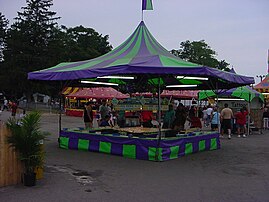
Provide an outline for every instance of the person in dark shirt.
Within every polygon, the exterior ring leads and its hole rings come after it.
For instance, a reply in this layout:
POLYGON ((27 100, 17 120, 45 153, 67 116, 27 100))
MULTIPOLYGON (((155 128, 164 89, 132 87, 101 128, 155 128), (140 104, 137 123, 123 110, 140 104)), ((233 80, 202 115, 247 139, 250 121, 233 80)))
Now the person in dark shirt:
POLYGON ((88 129, 93 127, 93 113, 92 108, 90 102, 88 102, 85 104, 84 111, 84 120, 85 128, 88 129))
POLYGON ((104 119, 102 119, 99 126, 102 127, 111 126, 109 122, 110 118, 109 114, 108 116, 107 114, 104 119))

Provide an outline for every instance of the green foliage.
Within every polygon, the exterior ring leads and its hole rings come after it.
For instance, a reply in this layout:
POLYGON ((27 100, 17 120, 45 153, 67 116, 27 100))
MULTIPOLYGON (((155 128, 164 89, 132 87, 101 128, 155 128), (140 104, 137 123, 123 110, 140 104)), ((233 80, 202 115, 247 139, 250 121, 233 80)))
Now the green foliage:
POLYGON ((6 124, 8 129, 10 130, 10 134, 7 138, 7 142, 18 151, 20 160, 24 163, 26 172, 33 172, 36 167, 41 166, 44 158, 44 153, 41 148, 40 143, 48 134, 40 130, 40 120, 41 116, 39 112, 31 112, 22 119, 20 124, 18 124, 16 119, 10 118, 6 124))
POLYGON ((0 75, 0 83, 1 89, 13 96, 18 98, 24 94, 29 98, 32 93, 35 92, 45 93, 52 96, 58 96, 57 90, 54 85, 48 85, 47 83, 35 82, 27 80, 27 73, 38 70, 50 67, 62 62, 76 61, 90 59, 104 54, 111 50, 112 48, 109 44, 107 35, 103 36, 91 28, 86 28, 82 26, 78 26, 73 28, 68 28, 64 26, 58 26, 57 20, 60 18, 56 16, 56 12, 50 11, 50 7, 53 5, 51 0, 27 0, 26 5, 18 14, 7 33, 6 46, 5 50, 3 51, 4 57, 4 62, 0 63, 1 72, 5 73, 0 75))
POLYGON ((2 13, 0 11, 0 63, 3 59, 3 51, 5 47, 5 43, 7 35, 7 31, 8 21, 2 13))
POLYGON ((187 61, 206 66, 228 71, 229 70, 228 66, 229 64, 224 60, 219 61, 216 59, 217 53, 213 50, 211 48, 204 40, 190 42, 188 39, 187 41, 181 42, 180 45, 180 49, 178 50, 172 50, 171 52, 175 55, 187 61))

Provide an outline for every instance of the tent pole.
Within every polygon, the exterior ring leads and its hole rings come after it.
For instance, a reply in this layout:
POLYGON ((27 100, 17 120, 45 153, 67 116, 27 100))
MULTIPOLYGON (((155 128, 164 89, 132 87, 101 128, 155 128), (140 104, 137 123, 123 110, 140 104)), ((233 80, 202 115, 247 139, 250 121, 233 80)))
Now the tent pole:
POLYGON ((248 108, 248 118, 247 122, 248 120, 247 134, 249 137, 250 131, 250 96, 251 96, 249 92, 248 108))
POLYGON ((156 153, 155 159, 156 161, 160 161, 160 159, 158 158, 160 154, 159 147, 160 149, 161 137, 161 99, 160 94, 161 94, 160 90, 161 92, 160 87, 160 78, 159 76, 158 83, 158 139, 156 153))
POLYGON ((59 124, 58 122, 59 126, 59 129, 58 127, 59 132, 59 136, 60 138, 60 134, 62 126, 62 117, 61 112, 62 98, 62 94, 63 84, 61 81, 60 85, 59 100, 60 98, 59 103, 59 124))
POLYGON ((219 123, 220 118, 219 115, 218 100, 219 102, 218 98, 219 98, 218 94, 219 96, 218 86, 218 82, 216 82, 216 100, 217 114, 217 118, 218 128, 218 132, 221 133, 221 127, 219 123))

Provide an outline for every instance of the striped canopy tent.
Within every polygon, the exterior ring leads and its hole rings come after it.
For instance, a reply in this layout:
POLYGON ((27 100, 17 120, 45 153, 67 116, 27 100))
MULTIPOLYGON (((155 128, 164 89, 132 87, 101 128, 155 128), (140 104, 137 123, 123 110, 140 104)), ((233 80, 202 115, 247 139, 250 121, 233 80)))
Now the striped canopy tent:
POLYGON ((70 98, 79 98, 88 99, 92 98, 99 99, 114 99, 112 98, 121 99, 125 99, 130 97, 118 91, 111 87, 99 87, 97 88, 84 88, 74 93, 70 94, 65 97, 70 98))
POLYGON ((260 93, 248 86, 242 86, 244 87, 239 87, 227 90, 228 91, 219 90, 218 93, 216 91, 208 90, 200 91, 198 94, 198 99, 201 100, 209 98, 222 97, 220 98, 227 97, 231 97, 244 99, 245 101, 250 102, 256 97, 260 99, 263 103, 264 101, 264 96, 260 93))
POLYGON ((77 87, 66 87, 62 90, 62 94, 66 96, 67 95, 74 93, 75 93, 81 89, 77 87))
POLYGON ((259 92, 262 93, 269 93, 269 75, 267 75, 261 82, 254 86, 254 89, 259 92))
POLYGON ((116 75, 121 76, 134 76, 133 80, 124 82, 119 79, 114 79, 114 83, 123 82, 118 85, 125 85, 125 83, 129 83, 143 87, 147 87, 147 85, 160 85, 164 87, 168 85, 187 85, 194 84, 196 89, 212 89, 216 87, 220 89, 236 87, 242 85, 246 85, 254 83, 254 78, 235 74, 204 66, 185 61, 173 55, 162 46, 157 41, 148 30, 143 21, 141 22, 131 36, 122 44, 110 52, 102 56, 89 60, 74 62, 67 62, 61 63, 53 67, 33 72, 28 73, 28 79, 37 80, 77 80, 93 78, 100 81, 109 81, 103 77, 106 76, 116 75), (203 80, 194 78, 192 77, 204 77, 207 78, 203 80))
POLYGON ((163 90, 162 94, 161 92, 161 97, 169 97, 181 99, 190 99, 194 98, 197 99, 198 97, 198 92, 200 91, 194 90, 163 90))

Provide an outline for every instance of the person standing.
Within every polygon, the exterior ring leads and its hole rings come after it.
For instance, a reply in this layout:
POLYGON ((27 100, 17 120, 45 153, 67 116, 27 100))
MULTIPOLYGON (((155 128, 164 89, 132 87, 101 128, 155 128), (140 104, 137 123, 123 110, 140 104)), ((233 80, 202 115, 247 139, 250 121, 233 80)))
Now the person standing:
POLYGON ((175 113, 174 128, 174 130, 179 131, 184 130, 185 124, 187 117, 187 113, 185 108, 183 104, 181 103, 180 102, 175 113))
POLYGON ((11 107, 11 116, 15 118, 18 106, 16 102, 12 102, 11 107))
POLYGON ((207 114, 206 123, 206 127, 209 127, 211 118, 211 115, 213 111, 213 109, 211 105, 208 105, 207 109, 206 110, 206 116, 207 114))
POLYGON ((207 110, 206 106, 204 106, 202 111, 203 115, 202 119, 203 119, 204 128, 205 127, 207 127, 206 122, 207 117, 207 113, 206 110, 207 110))
POLYGON ((232 123, 233 114, 232 110, 229 108, 227 103, 224 104, 224 109, 222 109, 221 114, 221 128, 222 126, 221 133, 222 137, 224 133, 224 131, 226 131, 227 129, 228 133, 228 139, 231 139, 231 133, 232 125, 231 121, 232 123))
POLYGON ((88 129, 93 127, 93 116, 92 105, 91 107, 90 102, 87 102, 84 107, 84 119, 85 129, 88 129))
POLYGON ((238 137, 241 137, 241 132, 242 133, 244 138, 246 138, 246 134, 247 128, 246 129, 247 118, 248 112, 245 108, 241 108, 239 112, 235 114, 236 121, 237 131, 238 137))
POLYGON ((172 104, 171 104, 167 107, 169 107, 168 112, 167 110, 164 116, 164 119, 163 128, 168 129, 168 128, 172 129, 173 128, 173 124, 175 117, 175 112, 172 104))
POLYGON ((4 111, 6 109, 8 112, 8 99, 7 101, 6 97, 4 97, 3 110, 1 111, 4 111))
POLYGON ((220 122, 220 114, 217 109, 217 107, 214 107, 211 117, 211 130, 213 131, 217 131, 219 130, 220 122))
POLYGON ((101 121, 104 120, 105 120, 106 115, 109 115, 109 109, 107 105, 105 100, 103 100, 102 103, 99 108, 99 112, 101 117, 101 121))

